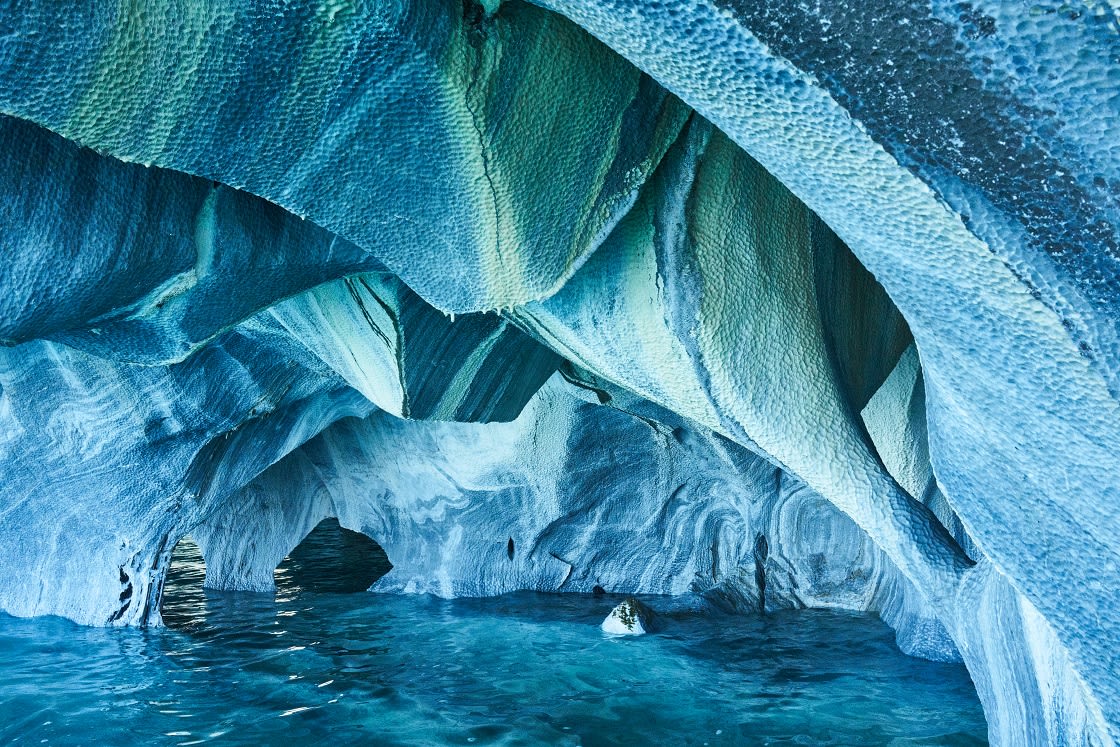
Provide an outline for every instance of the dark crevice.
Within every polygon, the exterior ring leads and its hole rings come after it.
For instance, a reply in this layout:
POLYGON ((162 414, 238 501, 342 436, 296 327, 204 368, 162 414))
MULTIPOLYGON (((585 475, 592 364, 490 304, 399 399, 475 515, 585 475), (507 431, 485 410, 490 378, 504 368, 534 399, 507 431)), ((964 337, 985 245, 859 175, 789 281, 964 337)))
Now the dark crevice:
POLYGON ((561 589, 568 583, 572 576, 574 571, 574 565, 559 555, 552 551, 549 551, 549 555, 556 560, 568 566, 568 569, 560 584, 558 585, 557 590, 561 589))
POLYGON ((487 52, 484 26, 485 12, 481 6, 468 0, 465 4, 464 15, 473 32, 470 37, 477 55, 463 98, 464 105, 470 115, 470 122, 476 134, 479 145, 479 155, 482 162, 483 174, 488 186, 494 212, 494 252, 499 263, 504 269, 506 265, 502 252, 500 229, 500 201, 498 191, 493 178, 488 149, 487 138, 481 124, 483 120, 472 101, 478 82, 479 75, 482 73, 487 52), (477 7, 479 11, 477 23, 471 22, 477 15, 470 11, 471 6, 477 7))
MULTIPOLYGON (((381 333, 381 337, 394 355, 402 392, 402 417, 410 417, 411 407, 405 372, 403 335, 401 321, 395 310, 381 298, 364 278, 359 276, 357 280, 380 306, 392 323, 397 342, 395 346, 381 333)), ((372 323, 367 314, 367 321, 370 321, 371 327, 376 327, 372 323)))
POLYGON ((765 615, 766 609, 766 583, 765 564, 769 553, 768 542, 764 534, 759 533, 756 537, 753 553, 755 568, 755 579, 758 590, 759 612, 765 615))
POLYGON ((392 565, 381 546, 364 534, 341 527, 337 519, 330 518, 323 521, 281 562, 274 574, 278 592, 285 593, 313 592, 318 593, 350 593, 363 592, 392 569, 392 565))
POLYGON ((558 369, 562 377, 570 384, 577 387, 591 392, 595 394, 600 404, 605 405, 610 403, 612 399, 611 395, 607 391, 593 386, 579 379, 572 370, 572 366, 570 362, 565 361, 558 369))
POLYGON ((119 601, 123 603, 108 619, 109 624, 120 621, 130 608, 133 594, 133 585, 129 574, 122 565, 119 569, 119 581, 124 587, 119 596, 119 601))

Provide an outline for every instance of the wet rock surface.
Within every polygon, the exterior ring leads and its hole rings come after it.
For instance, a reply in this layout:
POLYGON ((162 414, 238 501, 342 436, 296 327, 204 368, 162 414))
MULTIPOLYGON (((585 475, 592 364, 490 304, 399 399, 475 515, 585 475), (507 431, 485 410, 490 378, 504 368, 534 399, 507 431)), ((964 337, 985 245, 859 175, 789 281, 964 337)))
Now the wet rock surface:
POLYGON ((857 7, 702 0, 470 4, 418 1, 300 9, 266 2, 182 10, 160 1, 136 10, 0 2, 0 537, 0 609, 19 616, 60 615, 91 625, 155 625, 170 552, 188 532, 200 542, 213 588, 270 589, 273 568, 325 517, 376 540, 394 565, 373 590, 458 597, 527 589, 666 594, 749 614, 806 606, 878 611, 908 653, 967 663, 985 707, 993 740, 1005 744, 1102 744, 1120 739, 1120 558, 1120 407, 1120 201, 1118 29, 1115 5, 861 4, 857 7))
POLYGON ((654 626, 654 614, 652 610, 640 601, 632 597, 628 597, 616 606, 607 616, 600 627, 606 633, 616 635, 643 635, 651 631, 654 626))

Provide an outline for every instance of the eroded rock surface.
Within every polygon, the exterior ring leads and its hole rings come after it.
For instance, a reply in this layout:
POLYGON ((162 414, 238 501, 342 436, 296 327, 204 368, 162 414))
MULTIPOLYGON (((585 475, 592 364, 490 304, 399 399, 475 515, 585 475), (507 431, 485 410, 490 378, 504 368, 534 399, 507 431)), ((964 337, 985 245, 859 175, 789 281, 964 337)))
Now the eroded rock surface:
POLYGON ((652 624, 653 612, 645 605, 633 597, 629 597, 615 607, 600 626, 605 633, 616 635, 643 635, 648 632, 652 624))
POLYGON ((88 624, 155 624, 164 569, 175 541, 190 532, 205 550, 210 586, 267 590, 275 564, 326 516, 381 543, 395 567, 373 590, 473 596, 522 589, 664 593, 747 613, 809 605, 880 611, 906 652, 968 664, 999 744, 1109 744, 1120 738, 1120 510, 1120 313, 1120 34, 1114 5, 921 4, 615 0, 484 3, 413 0, 385 3, 96 6, 0 3, 0 450, 0 609, 16 615, 60 614, 88 624))

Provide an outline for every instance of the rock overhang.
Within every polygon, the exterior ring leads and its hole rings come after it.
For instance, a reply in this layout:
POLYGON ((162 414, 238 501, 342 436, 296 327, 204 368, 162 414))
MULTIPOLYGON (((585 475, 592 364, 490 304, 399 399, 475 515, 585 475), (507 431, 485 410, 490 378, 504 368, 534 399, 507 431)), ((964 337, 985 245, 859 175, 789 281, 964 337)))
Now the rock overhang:
MULTIPOLYGON (((8 210, 17 247, 5 337, 17 341, 48 337, 87 352, 32 341, 7 351, 1 401, 13 488, 47 464, 49 479, 18 506, 116 468, 90 458, 97 413, 131 431, 117 451, 174 466, 150 476, 126 469, 71 501, 73 514, 146 480, 154 503, 122 498, 152 529, 116 551, 143 569, 169 522, 179 531, 340 418, 381 410, 436 419, 513 420, 556 366, 617 405, 635 393, 655 404, 629 407, 656 424, 673 412, 756 453, 848 513, 919 592, 896 609, 930 608, 969 662, 997 736, 1005 741, 1115 734, 1117 689, 1112 681, 1116 563, 1115 252, 1117 158, 1104 137, 1115 117, 1115 15, 1105 6, 1043 14, 985 5, 805 10, 788 3, 572 3, 551 4, 605 43, 520 2, 485 8, 422 2, 275 21, 248 7, 161 24, 162 5, 136 17, 105 16, 44 33, 40 7, 5 13, 3 108, 119 158, 170 167, 169 172, 119 164, 11 121, 8 210), (1000 655, 1039 661, 1042 649, 1059 651, 1051 665, 1001 680, 1000 655), (112 202, 125 193, 145 212, 112 232, 112 202), (38 156, 65 190, 25 191, 36 162, 38 156), (254 50, 220 73, 224 39, 254 50), (1078 45, 1080 68, 1043 42, 1044 35, 1078 45), (78 258, 73 272, 35 251, 46 244, 78 258), (61 214, 86 216, 86 235, 60 233, 61 214), (145 51, 175 28, 175 51, 158 60, 145 51), (297 49, 294 79, 264 75, 297 49), (1001 712, 1016 697, 1029 705, 1023 724, 1001 712), (136 409, 138 392, 153 413, 138 419, 109 414, 136 409), (1076 81, 1081 97, 1061 97, 1052 80, 1076 81), (191 504, 219 482, 213 506, 191 504), (306 290, 354 271, 368 276, 306 290), (462 313, 499 307, 504 313, 463 319, 462 313), (157 241, 153 223, 178 241, 157 241), (620 63, 610 46, 647 74, 620 63)), ((38 570, 61 577, 37 609, 97 620, 96 607, 66 607, 80 558, 71 567, 38 570)), ((107 538, 123 518, 99 508, 107 538)))

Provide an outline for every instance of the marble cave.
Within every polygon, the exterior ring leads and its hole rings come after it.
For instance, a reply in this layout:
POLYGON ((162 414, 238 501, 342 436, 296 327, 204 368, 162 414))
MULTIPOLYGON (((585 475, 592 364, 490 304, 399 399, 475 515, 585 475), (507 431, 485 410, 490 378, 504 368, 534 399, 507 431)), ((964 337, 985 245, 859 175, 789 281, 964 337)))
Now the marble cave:
MULTIPOLYGON (((0 0, 0 652, 0 741, 12 744, 324 744, 881 744, 1112 745, 1120 740, 1120 7, 1115 0, 539 0, 0 0), (286 590, 304 540, 329 526, 342 572, 367 571, 354 590, 286 590), (191 546, 199 619, 181 625, 170 605, 179 554, 191 546), (901 727, 905 709, 950 678, 973 720, 930 709, 901 727), (844 629, 872 638, 845 648, 844 629)), ((334 578, 304 562, 305 577, 334 578)))

